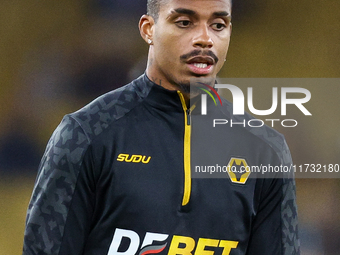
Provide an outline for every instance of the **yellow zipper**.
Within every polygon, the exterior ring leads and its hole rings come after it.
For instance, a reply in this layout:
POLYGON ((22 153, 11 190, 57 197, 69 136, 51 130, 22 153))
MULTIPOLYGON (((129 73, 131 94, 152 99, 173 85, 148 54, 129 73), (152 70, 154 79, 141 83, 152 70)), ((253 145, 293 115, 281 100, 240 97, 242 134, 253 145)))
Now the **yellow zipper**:
POLYGON ((188 109, 183 95, 179 90, 178 94, 180 98, 184 112, 185 120, 184 147, 184 191, 183 195, 182 206, 184 206, 188 204, 190 199, 191 191, 191 153, 190 155, 191 149, 191 131, 190 118, 190 114, 193 109, 188 109))

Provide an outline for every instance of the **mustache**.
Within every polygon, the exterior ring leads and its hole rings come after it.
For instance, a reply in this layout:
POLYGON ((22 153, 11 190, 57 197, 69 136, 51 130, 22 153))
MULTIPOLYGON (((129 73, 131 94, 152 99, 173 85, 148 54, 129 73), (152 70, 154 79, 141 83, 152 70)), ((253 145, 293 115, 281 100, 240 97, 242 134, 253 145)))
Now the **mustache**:
POLYGON ((180 56, 181 61, 185 62, 189 59, 193 57, 200 56, 209 56, 213 58, 216 64, 219 60, 219 58, 211 51, 205 51, 197 49, 192 51, 191 52, 180 56))

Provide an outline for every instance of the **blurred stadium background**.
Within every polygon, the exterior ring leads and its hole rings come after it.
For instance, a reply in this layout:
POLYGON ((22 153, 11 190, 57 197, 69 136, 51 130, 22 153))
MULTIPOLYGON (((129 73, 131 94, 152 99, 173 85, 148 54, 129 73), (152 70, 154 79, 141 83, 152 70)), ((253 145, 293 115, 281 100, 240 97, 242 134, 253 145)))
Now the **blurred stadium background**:
MULTIPOLYGON (((26 210, 33 186, 37 168, 46 144, 52 132, 65 114, 76 110, 99 95, 122 85, 141 74, 145 69, 147 47, 140 37, 137 25, 139 18, 146 11, 146 0, 63 0, 55 1, 13 0, 0 2, 0 195, 0 255, 21 254, 26 210)), ((228 59, 220 77, 250 78, 260 77, 323 78, 338 78, 340 74, 340 0, 276 0, 234 0, 233 33, 228 59)), ((302 248, 302 255, 331 255, 340 254, 340 181, 336 179, 297 179, 297 190, 302 248)), ((291 129, 279 129, 286 137, 296 164, 313 163, 340 163, 339 101, 340 85, 327 90, 315 86, 310 104, 318 113, 327 112, 313 117, 313 125, 298 133, 291 129)))

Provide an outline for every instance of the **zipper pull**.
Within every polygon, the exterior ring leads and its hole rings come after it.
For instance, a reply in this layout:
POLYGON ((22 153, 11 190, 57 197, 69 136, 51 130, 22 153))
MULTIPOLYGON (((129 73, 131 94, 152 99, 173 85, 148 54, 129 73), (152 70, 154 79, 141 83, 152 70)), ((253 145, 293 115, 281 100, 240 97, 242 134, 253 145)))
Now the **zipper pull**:
POLYGON ((187 109, 186 111, 187 117, 187 125, 190 126, 191 124, 191 109, 187 109))

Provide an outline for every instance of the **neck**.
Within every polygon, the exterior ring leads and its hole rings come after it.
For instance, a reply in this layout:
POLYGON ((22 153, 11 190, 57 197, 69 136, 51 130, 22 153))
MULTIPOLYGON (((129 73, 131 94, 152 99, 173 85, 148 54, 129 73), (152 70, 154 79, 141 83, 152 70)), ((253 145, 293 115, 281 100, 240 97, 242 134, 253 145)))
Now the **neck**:
POLYGON ((185 100, 187 105, 191 104, 190 103, 190 98, 196 97, 198 95, 193 95, 193 93, 190 93, 190 89, 186 87, 190 86, 190 84, 186 85, 182 85, 175 82, 175 79, 172 79, 172 82, 168 79, 166 74, 165 74, 160 70, 157 69, 157 64, 156 64, 154 59, 152 50, 150 48, 148 58, 147 67, 145 72, 147 76, 151 81, 160 86, 168 90, 173 91, 180 91, 184 97, 185 100))
POLYGON ((166 81, 159 76, 155 75, 151 72, 149 72, 149 69, 146 69, 146 72, 145 72, 148 78, 154 83, 162 87, 167 90, 172 91, 179 91, 182 93, 187 104, 188 106, 190 99, 190 93, 183 91, 183 89, 181 89, 179 85, 174 85, 166 81))

